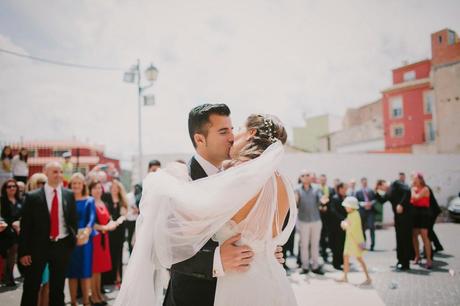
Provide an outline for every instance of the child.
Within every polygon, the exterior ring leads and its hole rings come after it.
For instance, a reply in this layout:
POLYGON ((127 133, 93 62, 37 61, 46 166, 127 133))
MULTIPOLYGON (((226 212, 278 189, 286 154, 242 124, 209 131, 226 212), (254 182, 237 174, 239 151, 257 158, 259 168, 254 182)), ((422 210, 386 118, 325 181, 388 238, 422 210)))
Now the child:
POLYGON ((343 255, 344 261, 343 269, 344 273, 343 277, 338 282, 348 282, 347 275, 349 271, 349 257, 354 255, 362 267, 367 279, 360 286, 367 286, 371 284, 371 279, 369 276, 367 268, 362 256, 364 249, 364 237, 362 229, 361 220, 358 210, 359 208, 358 200, 354 197, 350 196, 345 198, 342 204, 345 208, 348 214, 347 218, 341 224, 342 229, 346 231, 346 236, 343 255))

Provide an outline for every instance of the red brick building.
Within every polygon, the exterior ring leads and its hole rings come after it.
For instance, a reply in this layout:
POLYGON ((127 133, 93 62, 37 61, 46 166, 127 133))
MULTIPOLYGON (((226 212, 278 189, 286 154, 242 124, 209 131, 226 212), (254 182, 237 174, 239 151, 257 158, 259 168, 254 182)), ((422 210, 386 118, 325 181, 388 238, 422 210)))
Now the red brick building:
POLYGON ((71 160, 74 166, 74 170, 85 174, 89 172, 93 167, 99 164, 104 164, 112 168, 115 168, 120 174, 120 164, 119 160, 108 157, 104 155, 104 147, 102 146, 92 145, 76 141, 31 141, 27 142, 15 143, 11 144, 14 155, 23 147, 27 148, 29 152, 29 157, 28 161, 29 167, 29 176, 38 172, 42 172, 44 165, 53 160, 63 161, 62 154, 65 152, 70 151, 72 155, 71 160))
POLYGON ((431 60, 427 59, 419 62, 402 66, 393 70, 393 86, 382 91, 383 123, 384 127, 385 149, 388 152, 412 152, 412 145, 434 142, 435 138, 435 133, 433 119, 433 111, 434 101, 432 88, 430 79, 431 65, 431 60))

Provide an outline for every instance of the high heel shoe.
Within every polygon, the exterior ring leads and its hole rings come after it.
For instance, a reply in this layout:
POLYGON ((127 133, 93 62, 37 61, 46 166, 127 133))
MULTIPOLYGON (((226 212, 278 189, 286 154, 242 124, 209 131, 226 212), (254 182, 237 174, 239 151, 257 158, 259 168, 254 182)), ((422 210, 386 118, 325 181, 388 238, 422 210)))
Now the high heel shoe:
POLYGON ((431 270, 432 269, 432 265, 434 264, 431 263, 427 263, 424 265, 425 269, 427 269, 431 270))
POLYGON ((419 257, 416 257, 414 260, 414 264, 420 264, 421 260, 419 257))

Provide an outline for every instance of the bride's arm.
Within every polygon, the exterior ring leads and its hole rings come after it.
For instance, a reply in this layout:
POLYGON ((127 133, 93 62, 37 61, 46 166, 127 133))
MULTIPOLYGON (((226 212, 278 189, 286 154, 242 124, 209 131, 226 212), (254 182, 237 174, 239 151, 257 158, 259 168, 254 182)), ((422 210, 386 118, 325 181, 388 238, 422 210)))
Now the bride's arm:
POLYGON ((273 222, 273 237, 277 236, 282 229, 282 227, 289 211, 289 200, 287 192, 286 187, 280 175, 276 174, 277 190, 278 190, 277 197, 277 214, 275 214, 275 218, 273 222))

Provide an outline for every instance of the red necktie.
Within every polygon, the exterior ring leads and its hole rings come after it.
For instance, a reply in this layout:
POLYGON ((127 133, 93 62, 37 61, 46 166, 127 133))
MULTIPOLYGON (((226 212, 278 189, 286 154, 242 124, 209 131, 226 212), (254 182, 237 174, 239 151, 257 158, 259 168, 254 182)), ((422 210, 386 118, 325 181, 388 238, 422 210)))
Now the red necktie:
POLYGON ((50 217, 51 222, 50 227, 50 236, 52 239, 56 239, 58 237, 59 233, 59 211, 58 202, 57 191, 58 190, 54 189, 54 195, 52 200, 52 204, 51 208, 50 217))

